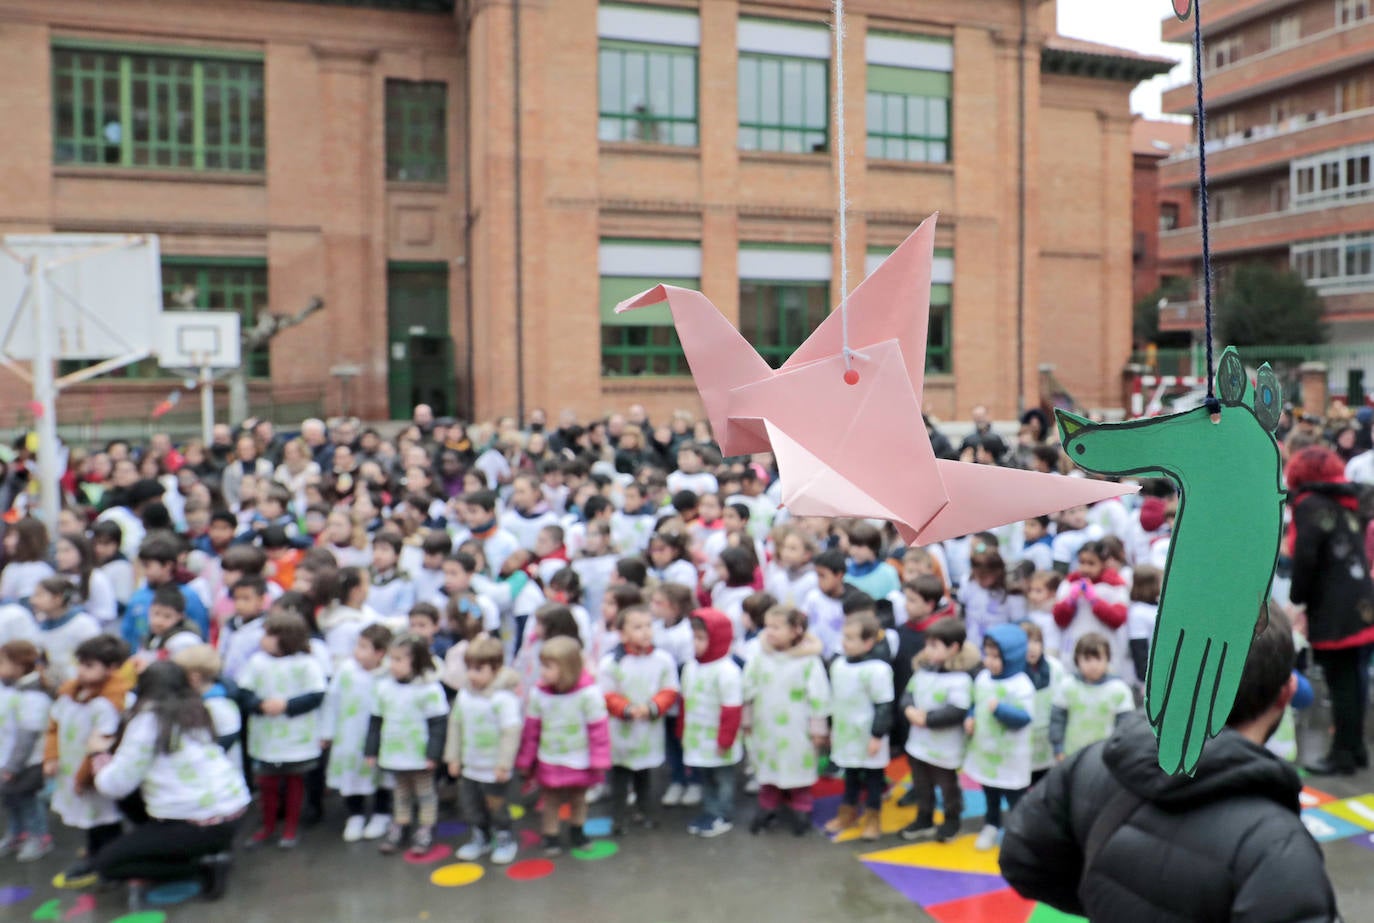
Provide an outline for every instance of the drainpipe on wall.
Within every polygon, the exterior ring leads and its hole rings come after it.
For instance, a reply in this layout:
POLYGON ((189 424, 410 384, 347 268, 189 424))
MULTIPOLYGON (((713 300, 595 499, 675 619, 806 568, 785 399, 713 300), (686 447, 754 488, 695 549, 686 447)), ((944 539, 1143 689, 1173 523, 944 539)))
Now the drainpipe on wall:
POLYGON ((525 419, 524 331, 523 324, 523 234, 522 143, 522 116, 521 33, 520 0, 511 0, 513 23, 513 66, 514 70, 513 103, 514 127, 513 131, 514 151, 514 234, 516 375, 517 421, 523 427, 525 419))
POLYGON ((465 326, 466 331, 465 356, 467 381, 465 391, 465 412, 467 421, 475 420, 475 338, 473 292, 473 230, 476 219, 472 206, 472 139, 472 79, 470 35, 473 21, 471 5, 464 5, 462 28, 462 50, 465 64, 463 100, 463 136, 464 252, 465 326))
POLYGON ((1029 0, 1020 0, 1020 34, 1018 50, 1018 65, 1020 78, 1018 82, 1018 182, 1017 321, 1016 328, 1017 408, 1018 418, 1026 409, 1026 396, 1024 388, 1025 354, 1025 281, 1024 276, 1026 269, 1025 249, 1026 239, 1026 91, 1026 54, 1029 28, 1027 7, 1029 0))

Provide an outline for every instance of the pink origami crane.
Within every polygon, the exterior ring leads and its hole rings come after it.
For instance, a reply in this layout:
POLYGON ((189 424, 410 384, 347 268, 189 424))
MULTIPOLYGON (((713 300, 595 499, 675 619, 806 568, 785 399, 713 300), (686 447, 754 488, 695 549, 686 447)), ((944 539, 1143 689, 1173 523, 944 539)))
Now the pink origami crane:
POLYGON ((701 293, 662 284, 617 306, 618 313, 666 301, 714 432, 726 457, 772 451, 780 469, 784 505, 797 516, 856 517, 889 520, 909 544, 928 544, 1128 493, 1128 487, 1102 481, 936 459, 921 414, 936 214, 925 221, 890 257, 852 292, 848 304, 850 345, 858 382, 846 384, 841 313, 833 312, 777 371, 773 369, 701 293))

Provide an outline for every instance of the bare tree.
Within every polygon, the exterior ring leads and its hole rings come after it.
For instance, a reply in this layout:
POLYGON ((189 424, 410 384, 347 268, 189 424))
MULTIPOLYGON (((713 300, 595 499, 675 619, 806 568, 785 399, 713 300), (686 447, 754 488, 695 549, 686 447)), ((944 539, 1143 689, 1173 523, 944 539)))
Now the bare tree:
POLYGON ((231 421, 240 421, 248 417, 249 409, 246 363, 253 352, 266 346, 281 332, 304 322, 311 316, 324 308, 325 302, 321 297, 315 296, 299 311, 294 314, 281 314, 265 311, 260 313, 254 326, 241 332, 241 364, 229 375, 230 401, 229 415, 231 421))

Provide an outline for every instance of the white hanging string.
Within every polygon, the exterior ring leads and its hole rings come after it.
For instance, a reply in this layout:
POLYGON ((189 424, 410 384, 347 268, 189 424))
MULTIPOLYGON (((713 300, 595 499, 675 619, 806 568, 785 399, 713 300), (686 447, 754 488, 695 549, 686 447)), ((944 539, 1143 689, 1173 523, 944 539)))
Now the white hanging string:
POLYGON ((846 381, 855 382, 850 380, 853 357, 868 359, 864 354, 851 350, 848 325, 849 270, 848 247, 847 148, 844 50, 845 30, 845 0, 833 0, 835 45, 836 97, 834 105, 837 137, 838 202, 841 300, 842 353, 846 371, 846 381))

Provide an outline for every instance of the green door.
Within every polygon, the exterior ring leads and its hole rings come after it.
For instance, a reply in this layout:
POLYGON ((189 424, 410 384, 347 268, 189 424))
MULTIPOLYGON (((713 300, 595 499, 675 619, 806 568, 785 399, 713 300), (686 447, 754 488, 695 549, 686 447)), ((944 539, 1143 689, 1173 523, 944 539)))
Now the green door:
POLYGON ((452 339, 449 332, 448 270, 443 263, 405 264, 392 263, 388 268, 388 308, 389 408, 392 419, 408 419, 417 403, 428 403, 437 416, 453 415, 457 408, 452 339))

